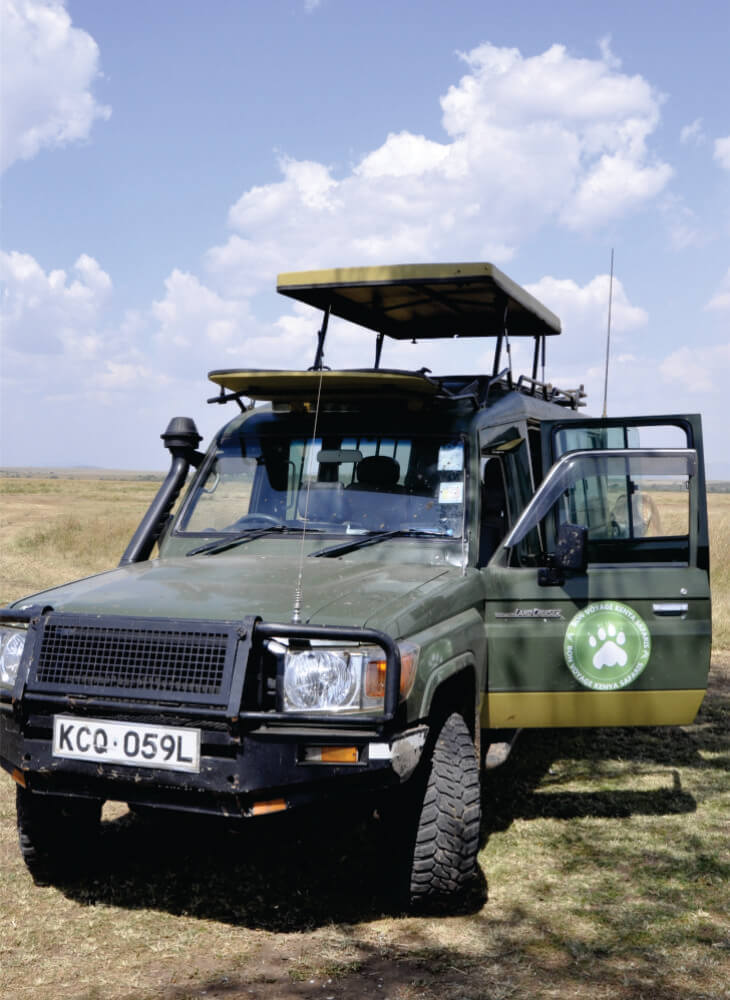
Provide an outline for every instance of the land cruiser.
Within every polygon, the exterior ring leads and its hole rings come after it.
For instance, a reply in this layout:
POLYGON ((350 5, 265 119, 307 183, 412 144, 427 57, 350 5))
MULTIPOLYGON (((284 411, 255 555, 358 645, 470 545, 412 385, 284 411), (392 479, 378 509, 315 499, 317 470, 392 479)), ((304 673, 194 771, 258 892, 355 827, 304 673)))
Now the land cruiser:
POLYGON ((561 333, 557 317, 492 265, 480 263, 343 269, 279 275, 278 291, 322 311, 313 367, 304 371, 214 370, 209 377, 220 389, 212 401, 238 407, 203 455, 193 420, 175 417, 162 437, 172 456, 170 471, 116 569, 28 597, 0 611, 0 756, 16 784, 20 849, 36 878, 87 853, 105 800, 123 801, 139 811, 177 810, 252 819, 314 803, 337 807, 352 795, 379 808, 412 905, 449 901, 463 892, 476 870, 480 822, 480 771, 505 759, 520 728, 683 724, 693 721, 706 687, 710 649, 709 555, 700 417, 691 415, 594 419, 582 415, 583 389, 564 391, 545 381, 546 339, 561 333), (380 367, 384 339, 417 340, 490 337, 495 350, 490 372, 442 376, 380 367), (375 337, 372 369, 330 370, 324 363, 329 317, 351 321, 375 337), (530 375, 514 376, 509 341, 527 337, 533 358, 530 375))

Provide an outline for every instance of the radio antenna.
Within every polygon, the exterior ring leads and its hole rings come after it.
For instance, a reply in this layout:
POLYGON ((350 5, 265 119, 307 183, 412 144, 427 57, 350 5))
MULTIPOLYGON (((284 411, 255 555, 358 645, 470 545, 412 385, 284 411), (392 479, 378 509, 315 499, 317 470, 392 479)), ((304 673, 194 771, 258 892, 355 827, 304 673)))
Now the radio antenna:
POLYGON ((607 416, 607 393, 610 350, 611 318, 612 316, 612 297, 614 266, 614 248, 611 249, 608 312, 605 370, 604 385, 603 410, 602 416, 605 420, 607 416))
MULTIPOLYGON (((292 624, 300 624, 303 590, 304 549, 310 496, 311 475, 307 477, 302 533, 300 545, 298 573, 295 588, 292 615, 292 624)), ((312 435, 309 457, 304 454, 303 459, 304 464, 303 469, 306 473, 306 465, 313 459, 320 408, 323 374, 323 369, 320 365, 312 435)))

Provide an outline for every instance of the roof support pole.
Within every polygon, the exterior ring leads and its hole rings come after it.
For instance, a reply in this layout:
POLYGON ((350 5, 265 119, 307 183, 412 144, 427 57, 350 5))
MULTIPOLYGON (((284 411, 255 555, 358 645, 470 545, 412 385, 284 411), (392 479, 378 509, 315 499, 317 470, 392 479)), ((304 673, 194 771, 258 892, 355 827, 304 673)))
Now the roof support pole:
POLYGON ((498 334, 494 358, 492 377, 496 377, 499 371, 499 367, 503 342, 503 334, 498 334))
POLYGON ((498 294, 495 300, 495 314, 497 314, 501 306, 501 322, 496 344, 493 367, 492 377, 496 377, 500 369, 501 356, 503 345, 506 341, 507 346, 509 369, 510 369, 509 376, 511 381, 511 356, 507 326, 507 320, 509 305, 509 300, 504 294, 498 294))
POLYGON ((537 380, 538 366, 540 350, 540 337, 536 336, 535 339, 532 372, 532 378, 533 382, 537 380))
POLYGON ((545 383, 546 354, 546 336, 542 334, 541 341, 542 346, 541 351, 541 381, 545 383))
POLYGON ((318 343, 313 366, 312 367, 313 370, 321 370, 323 366, 322 364, 324 353, 324 346, 328 325, 331 308, 331 303, 329 303, 324 311, 322 325, 318 333, 318 343))
MULTIPOLYGON (((503 335, 506 345, 508 364, 508 383, 511 389, 513 384, 512 371, 512 363, 511 348, 507 323, 509 308, 509 299, 505 296, 501 296, 500 300, 504 305, 502 325, 503 335)), ((499 338, 501 342, 502 337, 499 338)))
POLYGON ((382 331, 377 334, 374 366, 375 370, 379 368, 382 350, 384 339, 384 334, 382 331))

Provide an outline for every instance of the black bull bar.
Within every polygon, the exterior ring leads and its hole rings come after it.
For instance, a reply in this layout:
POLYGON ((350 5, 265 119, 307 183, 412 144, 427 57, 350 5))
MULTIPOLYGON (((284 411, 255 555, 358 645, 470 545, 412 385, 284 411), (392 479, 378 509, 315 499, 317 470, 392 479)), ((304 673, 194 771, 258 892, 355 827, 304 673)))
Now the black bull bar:
POLYGON ((316 722, 317 726, 381 727, 395 718, 399 702, 401 663, 398 645, 388 634, 374 629, 339 626, 268 623, 253 615, 237 621, 154 618, 54 612, 52 608, 36 605, 22 609, 0 608, 0 625, 28 625, 28 636, 11 699, 16 712, 36 701, 63 707, 159 715, 171 710, 202 718, 224 718, 234 722, 316 722), (384 650, 386 666, 383 712, 352 715, 337 713, 263 710, 249 711, 241 707, 248 666, 260 664, 262 645, 266 639, 321 640, 374 645, 384 650), (189 662, 189 647, 192 642, 205 642, 205 666, 197 668, 196 678, 204 677, 195 690, 179 683, 179 664, 189 662), (165 671, 164 656, 175 661, 168 677, 159 678, 165 671), (123 688, 117 680, 122 674, 126 678, 123 688), (140 649, 150 661, 146 667, 140 649), (93 664, 85 667, 84 656, 93 664), (211 668, 211 656, 218 659, 211 668))

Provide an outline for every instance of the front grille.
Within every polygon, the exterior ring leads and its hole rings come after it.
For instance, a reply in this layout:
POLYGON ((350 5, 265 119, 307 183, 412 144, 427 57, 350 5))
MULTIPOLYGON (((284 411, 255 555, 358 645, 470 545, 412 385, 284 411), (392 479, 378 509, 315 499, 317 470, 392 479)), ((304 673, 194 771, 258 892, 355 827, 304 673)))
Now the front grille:
POLYGON ((29 677, 30 689, 69 693, 105 694, 146 699, 179 695, 188 700, 217 703, 226 702, 237 637, 234 626, 209 622, 169 623, 158 620, 124 619, 124 623, 91 622, 81 616, 50 615, 42 627, 38 650, 29 677))

